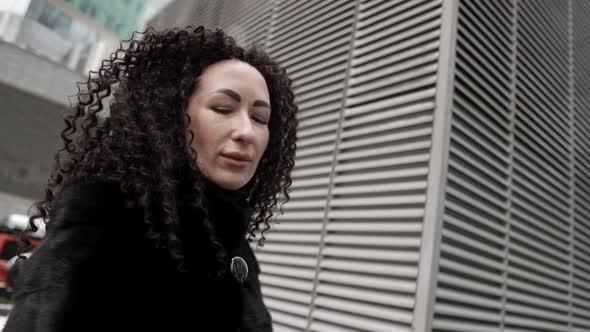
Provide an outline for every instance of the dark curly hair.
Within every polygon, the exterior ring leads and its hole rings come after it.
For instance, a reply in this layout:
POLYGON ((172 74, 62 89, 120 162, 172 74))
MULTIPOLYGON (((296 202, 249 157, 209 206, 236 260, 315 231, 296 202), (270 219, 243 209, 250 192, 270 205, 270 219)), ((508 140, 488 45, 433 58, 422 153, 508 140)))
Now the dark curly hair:
POLYGON ((186 110, 189 99, 197 87, 198 78, 207 66, 222 60, 235 59, 251 64, 264 76, 268 87, 272 112, 269 122, 269 142, 252 179, 244 188, 243 204, 255 214, 248 230, 250 242, 260 232, 259 246, 264 244, 264 232, 270 228, 269 222, 277 210, 281 212, 281 206, 277 206, 281 195, 288 201, 296 144, 297 111, 290 81, 285 71, 264 52, 256 48, 245 50, 222 31, 190 26, 160 31, 152 29, 135 33, 103 62, 98 71, 91 71, 86 82, 78 83, 77 103, 65 117, 66 128, 60 133, 65 146, 56 153, 54 166, 45 191, 45 198, 34 205, 38 212, 29 219, 30 228, 35 231, 34 220, 40 218, 47 222, 56 195, 65 185, 82 182, 105 181, 119 184, 128 208, 141 210, 149 230, 147 234, 157 248, 167 250, 182 271, 186 263, 179 229, 178 206, 179 185, 188 179, 192 195, 188 205, 203 215, 199 226, 203 237, 202 256, 209 256, 208 266, 218 277, 226 254, 215 234, 202 198, 205 182, 196 165, 196 152, 190 145, 195 136, 187 126, 191 119, 186 110), (100 117, 98 113, 108 112, 103 105, 112 93, 112 99, 108 108, 110 115, 100 117))

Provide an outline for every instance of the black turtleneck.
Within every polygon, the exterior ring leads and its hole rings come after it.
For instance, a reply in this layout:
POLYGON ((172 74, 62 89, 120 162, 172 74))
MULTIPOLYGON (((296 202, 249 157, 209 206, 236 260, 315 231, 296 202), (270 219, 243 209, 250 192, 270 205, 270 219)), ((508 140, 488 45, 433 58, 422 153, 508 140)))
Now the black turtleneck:
MULTIPOLYGON (((223 246, 225 259, 224 267, 225 273, 229 273, 230 261, 236 255, 235 251, 239 249, 245 240, 251 217, 250 210, 243 205, 243 190, 226 190, 204 178, 203 195, 201 203, 207 212, 207 217, 213 229, 215 240, 223 246)), ((196 199, 191 189, 184 187, 180 193, 178 206, 179 210, 180 236, 183 243, 183 254, 189 269, 202 276, 220 268, 217 261, 220 253, 218 247, 214 247, 210 244, 211 240, 202 222, 203 216, 201 210, 191 205, 191 201, 196 199)))
POLYGON ((248 226, 251 216, 248 209, 241 203, 244 193, 240 190, 226 190, 208 180, 204 187, 204 198, 203 202, 209 213, 209 219, 212 223, 217 237, 228 252, 236 248, 238 242, 245 238, 248 226))

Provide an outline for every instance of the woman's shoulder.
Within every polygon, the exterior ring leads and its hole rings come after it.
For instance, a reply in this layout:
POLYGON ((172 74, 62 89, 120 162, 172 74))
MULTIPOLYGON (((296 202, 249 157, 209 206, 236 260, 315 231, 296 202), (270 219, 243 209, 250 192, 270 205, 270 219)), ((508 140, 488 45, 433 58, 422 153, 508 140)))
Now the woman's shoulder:
POLYGON ((112 240, 116 238, 118 234, 132 228, 132 221, 129 217, 130 210, 126 209, 125 199, 117 183, 99 182, 79 183, 65 185, 61 191, 56 194, 55 199, 49 212, 49 219, 47 225, 47 234, 44 242, 49 239, 54 245, 61 243, 66 247, 73 245, 80 245, 88 247, 98 243, 112 240))
POLYGON ((49 221, 48 228, 64 227, 87 224, 97 224, 106 225, 113 221, 118 219, 121 215, 126 213, 125 202, 124 197, 119 188, 119 184, 107 182, 93 182, 91 183, 79 183, 69 184, 63 187, 61 191, 57 193, 56 197, 49 215, 49 221))
POLYGON ((131 228, 123 225, 129 221, 125 217, 125 202, 116 184, 102 183, 80 183, 65 186, 55 197, 53 208, 50 210, 46 236, 25 263, 18 296, 50 287, 62 287, 65 281, 74 279, 90 271, 95 271, 97 267, 105 265, 116 253, 117 248, 125 247, 130 238, 131 228))
POLYGON ((62 254, 71 255, 67 252, 84 251, 91 252, 95 250, 104 250, 104 246, 108 247, 112 244, 116 246, 118 242, 131 240, 143 232, 139 228, 142 224, 132 211, 126 208, 126 203, 117 183, 95 182, 93 183, 79 183, 67 185, 55 196, 55 200, 49 213, 49 219, 46 226, 47 234, 43 241, 50 251, 56 251, 62 254))
POLYGON ((80 183, 74 183, 66 185, 56 194, 54 206, 57 208, 65 206, 70 206, 98 211, 106 206, 114 208, 123 208, 124 206, 123 195, 119 187, 119 184, 111 182, 82 182, 80 183))

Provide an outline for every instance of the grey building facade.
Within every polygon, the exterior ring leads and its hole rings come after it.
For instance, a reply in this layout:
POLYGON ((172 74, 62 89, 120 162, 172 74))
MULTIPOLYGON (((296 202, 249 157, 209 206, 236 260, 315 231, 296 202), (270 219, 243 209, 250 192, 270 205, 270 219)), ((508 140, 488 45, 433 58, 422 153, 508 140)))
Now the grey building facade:
POLYGON ((218 1, 175 1, 150 22, 156 27, 199 25, 222 28, 245 46, 258 44, 285 66, 293 80, 300 109, 297 156, 291 197, 264 247, 256 249, 262 272, 263 292, 277 331, 590 331, 590 15, 590 2, 575 0, 414 0, 410 1, 342 0, 288 1, 284 0, 218 1))

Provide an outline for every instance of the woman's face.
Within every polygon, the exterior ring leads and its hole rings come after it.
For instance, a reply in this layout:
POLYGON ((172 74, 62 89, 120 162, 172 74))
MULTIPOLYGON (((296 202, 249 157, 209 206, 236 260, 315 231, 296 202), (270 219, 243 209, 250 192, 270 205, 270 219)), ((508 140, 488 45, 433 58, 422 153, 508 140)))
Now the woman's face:
POLYGON ((190 128, 195 135, 192 146, 197 153, 197 167, 211 181, 224 189, 233 190, 241 188, 251 180, 268 143, 269 135, 268 123, 271 115, 269 92, 264 78, 258 70, 247 63, 236 60, 224 60, 211 65, 204 70, 199 78, 196 90, 190 98, 187 111, 191 118, 190 128))

